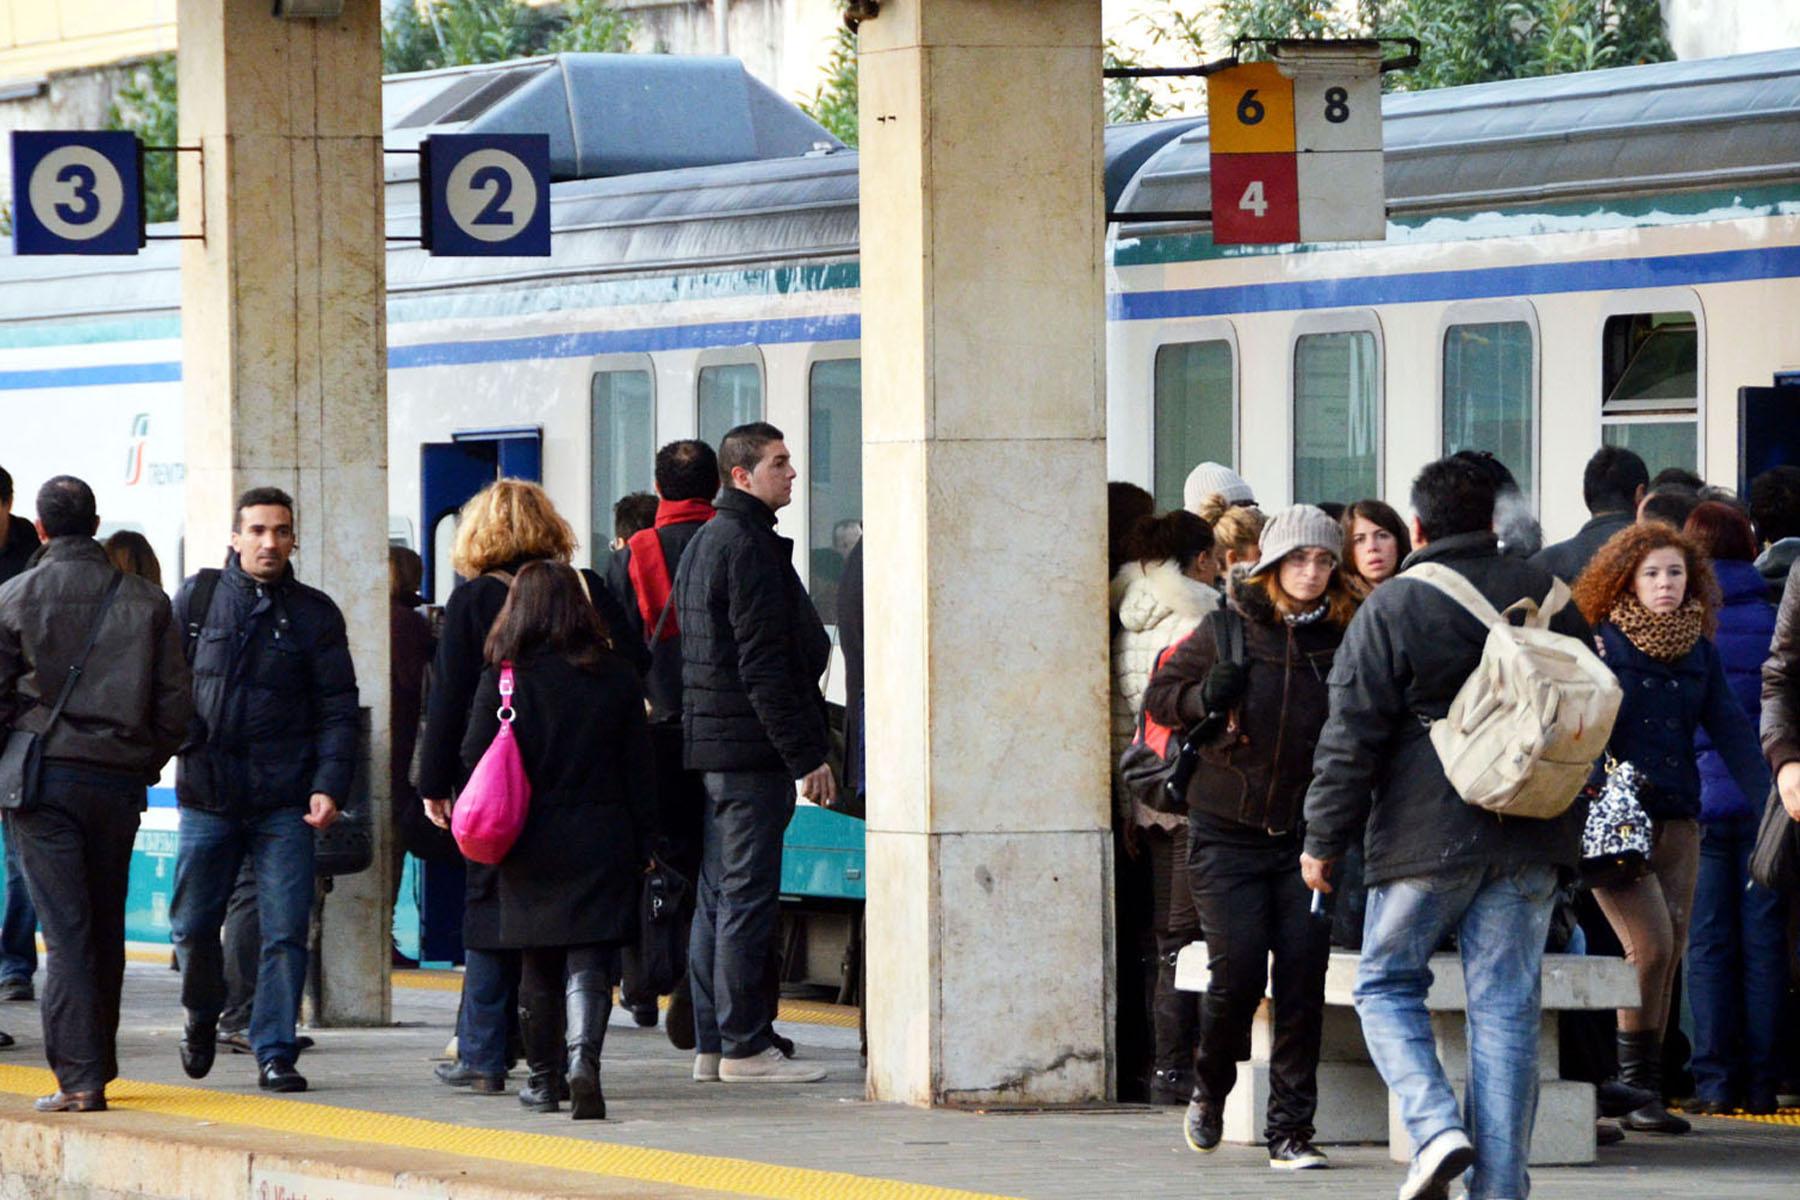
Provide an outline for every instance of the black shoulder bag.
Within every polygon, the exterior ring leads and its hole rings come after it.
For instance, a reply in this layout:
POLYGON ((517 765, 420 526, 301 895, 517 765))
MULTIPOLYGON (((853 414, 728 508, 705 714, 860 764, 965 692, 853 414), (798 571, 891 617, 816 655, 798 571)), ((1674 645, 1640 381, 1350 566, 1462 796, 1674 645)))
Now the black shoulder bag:
POLYGON ((40 796, 44 743, 60 718, 76 686, 123 580, 123 573, 115 572, 109 583, 82 650, 71 664, 67 676, 43 729, 38 732, 16 728, 9 731, 0 758, 0 810, 23 811, 34 807, 40 796))

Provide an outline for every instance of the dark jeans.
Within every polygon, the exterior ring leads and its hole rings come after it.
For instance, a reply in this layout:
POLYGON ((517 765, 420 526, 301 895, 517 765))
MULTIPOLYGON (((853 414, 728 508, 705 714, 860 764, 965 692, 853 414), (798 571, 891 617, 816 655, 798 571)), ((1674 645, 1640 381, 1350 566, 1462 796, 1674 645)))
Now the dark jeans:
POLYGON ((248 1029, 252 1015, 261 948, 253 864, 247 855, 228 900, 222 936, 226 1000, 218 1021, 221 1029, 241 1033, 248 1029))
POLYGON ((503 1076, 506 1072, 509 1035, 516 1023, 519 1004, 521 965, 519 951, 466 948, 462 997, 457 1024, 459 1060, 467 1067, 491 1076, 503 1076))
POLYGON ((765 980, 779 917, 779 890, 783 835, 795 809, 795 783, 781 772, 709 772, 703 777, 708 796, 702 863, 697 888, 697 909, 690 939, 689 964, 698 1051, 745 1059, 772 1045, 768 1034, 776 1012, 765 980))
POLYGON ((43 917, 48 956, 41 1003, 46 1057, 62 1091, 98 1091, 117 1076, 116 1041, 125 958, 125 913, 131 855, 145 796, 144 786, 111 774, 50 765, 45 773, 40 801, 31 811, 5 814, 8 856, 16 845, 23 876, 43 917))
POLYGON ((1321 1045, 1325 973, 1329 957, 1330 920, 1310 915, 1311 894, 1300 877, 1298 844, 1292 837, 1269 838, 1267 846, 1210 840, 1196 830, 1189 849, 1189 874, 1209 954, 1210 982, 1202 1001, 1199 1049, 1195 1062, 1196 1093, 1221 1106, 1236 1080, 1236 1063, 1249 1058, 1253 1019, 1270 981, 1273 985, 1274 1034, 1270 1067, 1270 1096, 1265 1137, 1292 1136, 1311 1139, 1317 1102, 1317 1069, 1321 1045))
POLYGON ((254 872, 261 950, 249 1036, 258 1063, 293 1062, 297 1053, 295 1028, 307 970, 309 925, 314 895, 314 834, 297 807, 224 814, 182 808, 174 894, 170 911, 171 932, 182 976, 182 1000, 190 1024, 216 1024, 226 1000, 221 931, 231 894, 246 859, 254 872))
POLYGON ((38 919, 12 837, 5 840, 4 859, 4 919, 0 923, 0 982, 19 980, 30 981, 36 971, 38 963, 36 938, 38 919))
POLYGON ((1693 1070, 1698 1098, 1720 1102, 1750 1096, 1767 1099, 1774 1096, 1779 1080, 1777 1037, 1787 979, 1785 905, 1781 896, 1749 881, 1748 863, 1758 827, 1756 816, 1704 824, 1688 949, 1688 992, 1694 1024, 1693 1070))
POLYGON ((1147 848, 1152 874, 1152 923, 1157 959, 1152 1016, 1155 1068, 1160 1072, 1185 1074, 1191 1068, 1197 1048, 1200 1019, 1200 996, 1175 988, 1176 962, 1181 949, 1202 936, 1187 869, 1188 837, 1186 829, 1170 831, 1154 827, 1139 830, 1139 840, 1147 848))

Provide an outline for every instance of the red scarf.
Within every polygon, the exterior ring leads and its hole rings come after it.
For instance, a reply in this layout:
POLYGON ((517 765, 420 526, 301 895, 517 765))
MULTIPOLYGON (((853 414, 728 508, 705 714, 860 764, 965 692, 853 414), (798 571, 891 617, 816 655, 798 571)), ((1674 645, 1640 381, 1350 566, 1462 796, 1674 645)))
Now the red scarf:
POLYGON ((659 501, 654 526, 633 535, 626 543, 631 555, 628 565, 628 575, 635 594, 647 644, 653 641, 667 641, 679 635, 679 621, 669 601, 672 590, 672 577, 657 530, 668 525, 706 522, 716 513, 713 504, 704 500, 659 501), (661 637, 656 637, 657 625, 666 606, 669 616, 662 624, 661 637))

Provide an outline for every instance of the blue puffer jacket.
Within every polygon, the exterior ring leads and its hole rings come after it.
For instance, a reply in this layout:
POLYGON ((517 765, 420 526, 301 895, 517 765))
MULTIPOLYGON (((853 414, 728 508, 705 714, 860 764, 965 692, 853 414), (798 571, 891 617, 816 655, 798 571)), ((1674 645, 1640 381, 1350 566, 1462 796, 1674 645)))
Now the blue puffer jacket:
MULTIPOLYGON (((1746 717, 1727 680, 1717 646, 1704 637, 1684 656, 1673 662, 1661 662, 1641 652, 1612 622, 1603 622, 1599 631, 1604 660, 1617 676, 1624 694, 1608 750, 1616 760, 1633 762, 1650 786, 1644 800, 1647 813, 1656 820, 1700 817, 1701 783, 1694 737, 1702 728, 1707 732, 1730 775, 1747 795, 1766 795, 1770 783, 1755 725, 1746 717)), ((1594 783, 1604 782, 1604 763, 1595 765, 1594 783)))
MULTIPOLYGON (((1754 726, 1760 722, 1762 676, 1761 667, 1768 656, 1776 619, 1776 608, 1769 602, 1767 584, 1752 562, 1719 559, 1712 564, 1724 596, 1715 642, 1731 691, 1754 726)), ((1701 819, 1710 822, 1761 815, 1767 791, 1749 797, 1736 781, 1704 728, 1696 734, 1696 748, 1700 751, 1701 819)))

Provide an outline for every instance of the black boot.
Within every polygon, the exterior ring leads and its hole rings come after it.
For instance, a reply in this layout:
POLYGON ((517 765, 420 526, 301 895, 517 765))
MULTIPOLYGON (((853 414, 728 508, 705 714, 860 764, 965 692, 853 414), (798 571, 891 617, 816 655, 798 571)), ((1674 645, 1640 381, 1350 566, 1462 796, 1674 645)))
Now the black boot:
POLYGON ((567 980, 565 997, 567 1065, 566 1072, 573 1120, 600 1120, 606 1117, 605 1100, 601 1089, 599 1061, 611 1008, 611 984, 605 973, 597 971, 580 971, 571 974, 567 980))
POLYGON ((1630 1033, 1620 1030, 1617 1040, 1622 1079, 1626 1084, 1648 1091, 1653 1097, 1652 1102, 1625 1114, 1619 1122, 1628 1131, 1676 1135, 1688 1133, 1692 1127, 1689 1122, 1668 1112, 1664 1106, 1662 1091, 1661 1036, 1653 1031, 1630 1033))
POLYGON ((561 1058, 557 1023, 553 1013, 544 1011, 549 1005, 530 1010, 521 1004, 520 1013, 521 1032, 529 1074, 527 1081, 517 1092, 519 1103, 527 1109, 538 1112, 553 1113, 559 1111, 559 1096, 563 1082, 560 1074, 561 1058))

